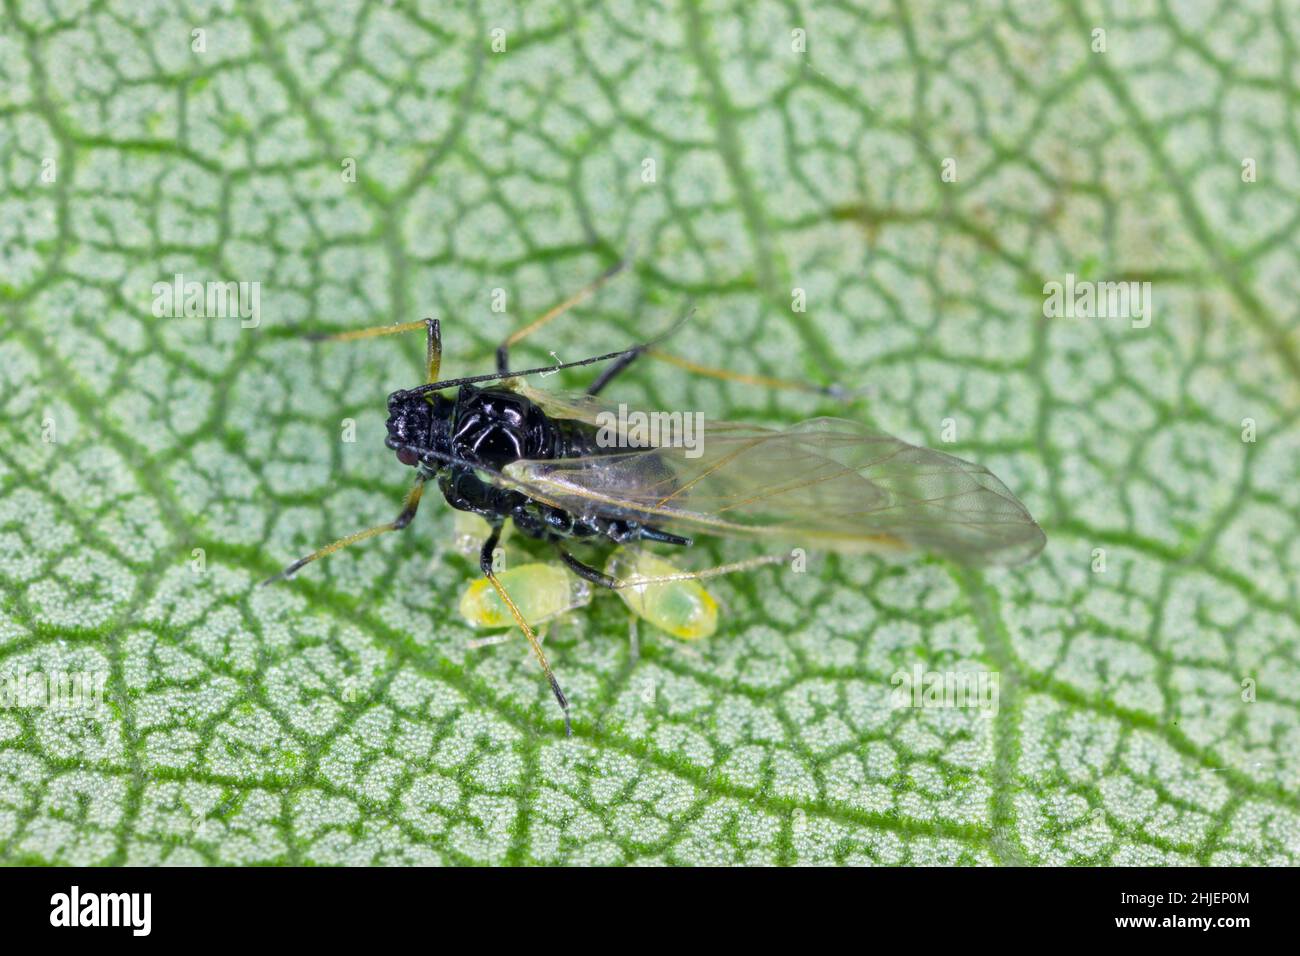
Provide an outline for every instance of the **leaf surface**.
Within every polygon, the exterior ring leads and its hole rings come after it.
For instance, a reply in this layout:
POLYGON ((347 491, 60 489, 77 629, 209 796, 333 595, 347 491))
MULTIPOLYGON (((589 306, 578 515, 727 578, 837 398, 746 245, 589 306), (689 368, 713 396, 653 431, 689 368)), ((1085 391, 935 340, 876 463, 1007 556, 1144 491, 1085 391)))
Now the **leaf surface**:
MULTIPOLYGON (((9 1, 0 49, 0 675, 104 674, 103 709, 0 708, 0 860, 12 863, 1298 863, 1300 859, 1300 474, 1294 95, 1289 53, 1300 26, 1287 4, 1025 5, 554 4, 167 4, 9 1), (488 371, 499 340, 636 248, 631 273, 515 351, 532 365, 610 351, 668 325, 690 298, 699 312, 671 347, 692 361, 856 390, 851 407, 639 362, 608 394, 638 404, 774 425, 835 413, 990 467, 1044 525, 1049 545, 1031 565, 980 573, 935 560, 822 557, 710 583, 723 608, 716 636, 687 646, 641 626, 635 655, 626 607, 609 594, 549 629, 546 646, 575 707, 571 741, 522 640, 479 649, 455 609, 475 567, 456 552, 448 509, 429 499, 411 529, 340 552, 274 589, 253 586, 299 554, 397 513, 409 474, 383 448, 386 393, 421 381, 422 342, 307 343, 300 334, 441 316, 449 374, 488 371), (1149 326, 1121 318, 1043 317, 1045 283, 1078 280, 1151 282, 1149 326), (156 287, 179 274, 195 282, 259 282, 259 319, 155 315, 156 287), (891 707, 899 677, 917 670, 997 679, 993 707, 891 707)), ((692 560, 729 560, 731 551, 705 546, 692 560)))

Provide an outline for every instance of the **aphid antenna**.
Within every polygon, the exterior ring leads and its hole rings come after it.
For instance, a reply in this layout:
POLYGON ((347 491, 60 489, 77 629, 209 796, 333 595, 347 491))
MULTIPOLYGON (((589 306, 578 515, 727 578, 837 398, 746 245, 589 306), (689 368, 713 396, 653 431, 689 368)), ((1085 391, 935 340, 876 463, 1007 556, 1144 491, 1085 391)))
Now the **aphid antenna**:
POLYGON ((618 358, 631 352, 635 352, 640 347, 634 347, 576 361, 532 368, 468 376, 434 382, 407 389, 406 393, 412 395, 422 395, 427 393, 461 385, 496 381, 536 374, 545 373, 589 365, 618 358))
POLYGON ((433 382, 405 390, 408 395, 420 395, 462 385, 497 381, 585 366, 613 360, 640 353, 655 346, 669 337, 679 329, 696 310, 691 304, 677 320, 664 332, 649 340, 617 351, 570 362, 533 368, 481 374, 433 382))

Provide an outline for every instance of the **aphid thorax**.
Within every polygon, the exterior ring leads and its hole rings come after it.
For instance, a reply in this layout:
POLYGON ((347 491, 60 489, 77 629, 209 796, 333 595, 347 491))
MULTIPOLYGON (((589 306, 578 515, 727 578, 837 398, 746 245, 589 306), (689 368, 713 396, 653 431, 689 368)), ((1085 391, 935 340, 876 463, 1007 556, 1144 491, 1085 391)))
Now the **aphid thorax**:
POLYGON ((444 469, 452 459, 464 466, 479 466, 499 471, 512 462, 524 459, 544 460, 591 453, 594 449, 595 429, 583 423, 549 418, 535 402, 508 388, 479 388, 469 384, 460 386, 453 398, 417 390, 397 390, 388 396, 387 445, 404 465, 417 466, 429 478, 444 469))

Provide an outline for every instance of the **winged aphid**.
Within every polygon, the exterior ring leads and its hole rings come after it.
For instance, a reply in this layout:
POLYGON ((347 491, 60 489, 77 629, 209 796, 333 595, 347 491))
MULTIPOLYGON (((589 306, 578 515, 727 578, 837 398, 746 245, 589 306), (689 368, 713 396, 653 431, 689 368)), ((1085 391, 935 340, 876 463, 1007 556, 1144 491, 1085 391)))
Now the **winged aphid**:
POLYGON ((606 435, 615 410, 597 396, 639 356, 652 352, 702 374, 727 379, 809 388, 715 369, 657 353, 657 340, 584 360, 511 371, 508 349, 590 295, 621 268, 621 264, 501 343, 495 373, 440 380, 441 324, 433 319, 319 337, 347 341, 418 330, 426 331, 427 382, 389 394, 386 444, 417 476, 398 516, 388 523, 354 533, 294 562, 270 580, 289 577, 305 565, 358 541, 409 525, 430 482, 453 508, 481 515, 489 526, 478 556, 484 580, 468 594, 470 619, 491 617, 490 588, 528 641, 564 714, 566 733, 571 733, 568 701, 543 652, 533 624, 584 603, 555 565, 525 566, 498 573, 492 559, 507 520, 522 535, 553 545, 561 564, 585 583, 619 592, 634 613, 681 637, 712 633, 717 609, 698 581, 784 559, 785 555, 766 556, 712 568, 684 572, 645 550, 614 554, 602 571, 573 554, 572 546, 599 543, 635 547, 647 542, 686 549, 697 535, 756 536, 845 552, 919 550, 971 565, 1014 564, 1033 558, 1045 544, 1043 532, 1015 496, 986 468, 838 418, 817 418, 782 430, 710 420, 693 448, 606 435), (584 394, 533 389, 526 376, 608 362, 584 394))

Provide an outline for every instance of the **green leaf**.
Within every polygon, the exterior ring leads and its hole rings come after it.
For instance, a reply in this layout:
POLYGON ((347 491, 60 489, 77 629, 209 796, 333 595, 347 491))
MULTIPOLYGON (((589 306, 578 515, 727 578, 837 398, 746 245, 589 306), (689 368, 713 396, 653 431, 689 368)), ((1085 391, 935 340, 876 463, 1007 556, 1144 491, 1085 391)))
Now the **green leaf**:
MULTIPOLYGON (((857 10, 832 5, 370 4, 10 3, 0 44, 0 675, 102 675, 103 708, 0 708, 0 861, 23 863, 1300 863, 1300 549, 1295 144, 1287 52, 1300 24, 1284 4, 1251 11, 1182 4, 1120 14, 1095 4, 1014 9, 940 3, 857 10), (386 392, 420 382, 420 341, 311 344, 301 334, 442 316, 448 373, 488 371, 496 343, 635 247, 635 269, 515 351, 533 365, 608 351, 665 327, 689 299, 699 311, 672 348, 698 362, 858 390, 850 407, 641 362, 610 390, 618 401, 780 424, 834 412, 989 465, 1022 498, 1049 534, 1042 557, 1012 571, 966 571, 936 560, 823 556, 709 584, 724 607, 716 636, 687 646, 641 625, 634 655, 626 607, 609 594, 549 629, 546 646, 574 706, 572 741, 522 639, 479 648, 455 609, 475 567, 455 550, 450 511, 432 495, 411 529, 345 550, 270 589, 254 584, 313 547, 396 514, 410 474, 383 447, 386 392), (1066 278, 1152 282, 1152 319, 1044 317, 1044 285, 1066 278), (260 318, 155 316, 156 287, 179 273, 196 282, 260 282, 260 318), (895 679, 913 670, 997 677, 993 707, 891 707, 895 679)), ((742 546, 706 544, 688 556, 699 565, 746 554, 742 546)), ((591 379, 567 372, 545 381, 575 387, 591 379)))

